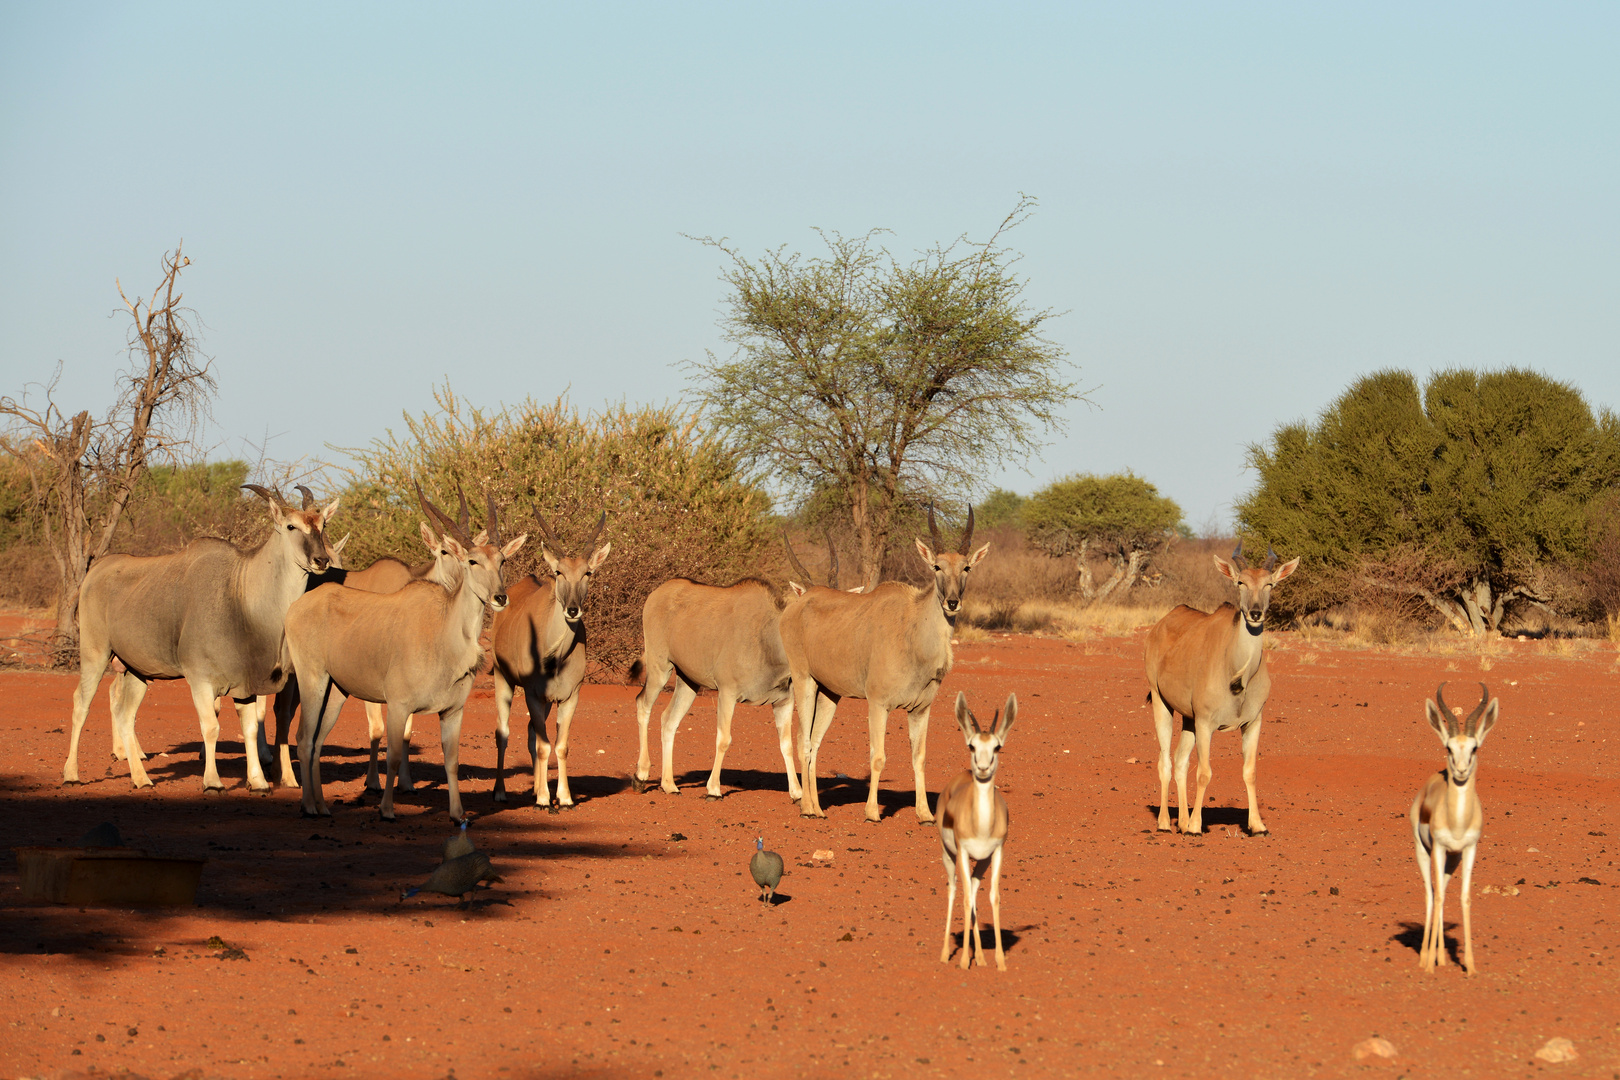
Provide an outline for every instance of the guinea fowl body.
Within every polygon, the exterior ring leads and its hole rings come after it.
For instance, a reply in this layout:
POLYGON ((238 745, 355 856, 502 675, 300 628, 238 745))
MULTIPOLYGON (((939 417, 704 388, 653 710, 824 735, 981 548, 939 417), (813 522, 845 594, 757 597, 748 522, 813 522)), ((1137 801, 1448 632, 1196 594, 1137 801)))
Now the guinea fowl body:
POLYGON ((443 859, 447 861, 463 856, 474 853, 475 847, 467 835, 467 827, 464 821, 457 832, 445 841, 443 849, 443 859))
POLYGON ((435 892, 460 899, 473 892, 480 881, 498 882, 503 879, 494 871, 489 858, 485 853, 475 851, 445 861, 432 873, 424 884, 403 894, 402 900, 424 891, 435 892))
POLYGON ((784 870, 784 862, 780 854, 763 850, 763 838, 756 838, 756 851, 750 861, 750 870, 753 880, 761 890, 761 899, 768 903, 773 902, 775 889, 779 883, 784 870))

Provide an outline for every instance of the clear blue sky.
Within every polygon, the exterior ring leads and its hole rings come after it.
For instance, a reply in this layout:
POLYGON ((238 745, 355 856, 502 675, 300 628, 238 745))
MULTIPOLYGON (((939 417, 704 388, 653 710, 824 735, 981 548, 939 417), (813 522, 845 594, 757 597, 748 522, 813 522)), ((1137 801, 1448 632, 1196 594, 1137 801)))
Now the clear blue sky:
POLYGON ((577 406, 675 399, 686 386, 677 364, 719 347, 717 254, 681 234, 728 236, 746 251, 815 245, 813 226, 853 233, 886 226, 898 252, 992 229, 1023 190, 1041 199, 1040 212, 1014 235, 1033 304, 1068 312, 1051 325, 1099 409, 1080 407, 1041 459, 988 481, 1026 492, 1063 473, 1133 469, 1180 502, 1193 526, 1224 521, 1249 483, 1242 452, 1282 423, 1313 416, 1355 376, 1378 367, 1529 366, 1578 385, 1595 406, 1620 404, 1620 6, 1452 4, 778 5, 10 4, 0 13, 0 393, 15 393, 63 360, 67 406, 104 408, 125 335, 113 283, 151 288, 162 251, 185 238, 187 299, 204 318, 220 381, 215 456, 241 454, 245 436, 284 460, 366 442, 428 406, 441 379, 479 405, 568 392, 577 406))

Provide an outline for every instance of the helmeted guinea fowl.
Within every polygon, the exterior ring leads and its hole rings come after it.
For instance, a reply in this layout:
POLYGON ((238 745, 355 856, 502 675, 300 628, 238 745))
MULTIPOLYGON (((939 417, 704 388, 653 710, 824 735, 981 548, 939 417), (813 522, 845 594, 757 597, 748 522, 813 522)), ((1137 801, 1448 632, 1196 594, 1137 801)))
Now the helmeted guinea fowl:
POLYGON ((423 885, 405 891, 401 896, 402 901, 424 891, 436 892, 461 899, 473 892, 480 881, 497 882, 504 880, 494 871, 487 854, 475 851, 445 861, 435 869, 423 885))
POLYGON ((476 849, 467 834, 467 822, 463 821, 460 825, 459 831, 445 841, 443 849, 443 857, 445 861, 473 853, 476 849))
POLYGON ((756 837, 756 851, 750 861, 749 868, 754 881, 761 890, 761 900, 770 903, 774 901, 774 892, 783 874, 784 864, 782 857, 776 853, 763 850, 763 837, 756 837))

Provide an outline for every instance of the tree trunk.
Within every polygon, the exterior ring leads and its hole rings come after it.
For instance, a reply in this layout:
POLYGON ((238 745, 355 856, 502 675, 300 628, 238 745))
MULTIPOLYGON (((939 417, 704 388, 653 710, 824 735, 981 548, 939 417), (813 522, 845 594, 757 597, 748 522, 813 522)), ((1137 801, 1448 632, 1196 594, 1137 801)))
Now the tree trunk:
POLYGON ((1475 579, 1459 590, 1462 605, 1467 614, 1471 636, 1480 636, 1495 628, 1489 617, 1492 610, 1490 583, 1483 579, 1475 579))

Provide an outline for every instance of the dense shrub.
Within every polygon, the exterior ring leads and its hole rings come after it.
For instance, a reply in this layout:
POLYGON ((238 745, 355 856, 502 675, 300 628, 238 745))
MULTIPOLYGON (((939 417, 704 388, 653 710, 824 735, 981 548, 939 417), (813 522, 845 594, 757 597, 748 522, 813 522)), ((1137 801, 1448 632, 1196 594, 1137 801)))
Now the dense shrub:
POLYGON ((460 483, 473 507, 473 530, 484 526, 486 495, 499 509, 502 533, 507 540, 527 531, 531 540, 509 565, 508 581, 530 571, 541 562, 537 510, 576 556, 605 511, 607 522, 598 543, 612 542, 612 554, 594 579, 588 617, 591 656, 596 674, 621 672, 640 651, 640 612, 648 592, 672 576, 725 584, 743 575, 767 572, 778 577, 783 554, 767 518, 768 500, 715 437, 699 426, 699 415, 673 407, 615 407, 587 417, 559 401, 542 405, 531 400, 493 413, 469 407, 447 387, 436 392, 437 411, 406 418, 407 433, 390 435, 352 453, 359 464, 345 492, 336 533, 352 532, 344 557, 349 566, 362 567, 384 554, 423 560, 413 481, 439 506, 454 515, 460 483))

